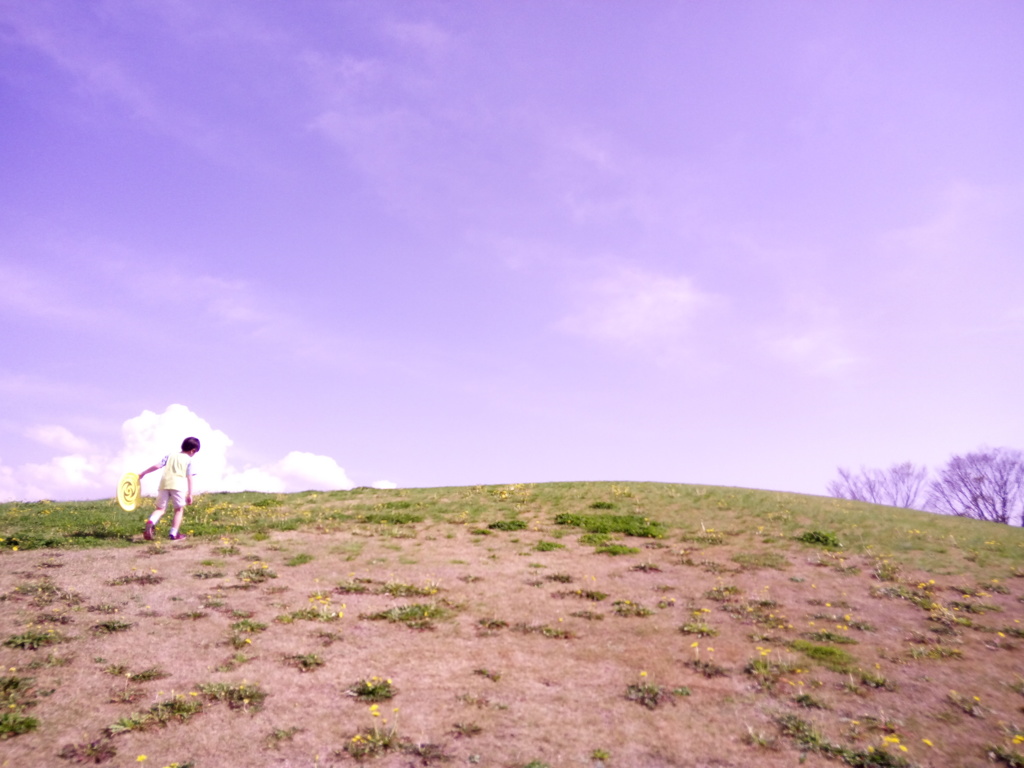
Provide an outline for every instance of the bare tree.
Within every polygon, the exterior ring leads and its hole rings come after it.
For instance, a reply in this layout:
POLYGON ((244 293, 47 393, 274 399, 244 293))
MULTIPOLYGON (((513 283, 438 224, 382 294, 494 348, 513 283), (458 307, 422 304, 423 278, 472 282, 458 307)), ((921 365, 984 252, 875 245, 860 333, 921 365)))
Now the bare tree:
POLYGON ((982 449, 964 456, 953 456, 930 484, 927 503, 929 508, 942 513, 1001 523, 1024 525, 1024 452, 1007 448, 982 449))
POLYGON ((858 475, 844 468, 838 468, 839 479, 830 482, 827 487, 828 494, 835 497, 906 508, 919 509, 919 499, 928 471, 926 467, 919 467, 910 462, 904 462, 885 469, 862 468, 858 475))

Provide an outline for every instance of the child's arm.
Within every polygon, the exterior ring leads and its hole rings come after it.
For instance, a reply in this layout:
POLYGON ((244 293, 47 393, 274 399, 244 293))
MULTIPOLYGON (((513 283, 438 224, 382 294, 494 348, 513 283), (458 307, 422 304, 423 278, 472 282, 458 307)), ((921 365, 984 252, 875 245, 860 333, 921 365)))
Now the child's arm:
POLYGON ((157 464, 152 466, 139 473, 139 477, 140 479, 146 475, 157 470, 161 468, 161 465, 157 464))
POLYGON ((192 474, 187 474, 188 489, 186 499, 186 504, 191 506, 193 497, 193 485, 192 474))

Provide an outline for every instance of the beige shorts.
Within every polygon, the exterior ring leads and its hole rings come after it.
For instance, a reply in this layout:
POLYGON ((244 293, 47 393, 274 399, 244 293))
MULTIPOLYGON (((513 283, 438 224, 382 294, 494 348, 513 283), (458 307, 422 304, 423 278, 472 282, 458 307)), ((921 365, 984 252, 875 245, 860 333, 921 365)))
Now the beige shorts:
POLYGON ((175 509, 184 509, 186 505, 186 493, 179 490, 171 490, 163 489, 158 491, 156 498, 155 507, 156 510, 165 510, 169 500, 173 505, 175 509))

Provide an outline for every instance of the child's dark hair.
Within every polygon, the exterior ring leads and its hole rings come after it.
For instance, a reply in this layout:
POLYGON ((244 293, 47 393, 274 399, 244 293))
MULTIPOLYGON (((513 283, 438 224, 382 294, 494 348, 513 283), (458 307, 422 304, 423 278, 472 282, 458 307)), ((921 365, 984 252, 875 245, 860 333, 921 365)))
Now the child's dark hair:
POLYGON ((183 442, 181 448, 182 452, 188 452, 194 450, 198 451, 200 447, 200 442, 198 438, 192 437, 188 437, 183 442))

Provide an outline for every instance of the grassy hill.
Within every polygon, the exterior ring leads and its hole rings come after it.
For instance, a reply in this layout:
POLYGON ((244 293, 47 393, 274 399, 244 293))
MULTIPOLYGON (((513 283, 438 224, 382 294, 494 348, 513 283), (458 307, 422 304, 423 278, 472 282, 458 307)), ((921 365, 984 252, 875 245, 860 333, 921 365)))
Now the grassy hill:
POLYGON ((375 765, 590 766, 936 766, 1024 765, 1024 624, 1024 531, 1006 526, 818 497, 713 487, 642 483, 557 483, 553 484, 287 494, 206 494, 188 511, 185 542, 142 542, 140 528, 152 502, 129 515, 110 502, 0 504, 0 696, 0 765, 327 766, 372 759, 375 765))

